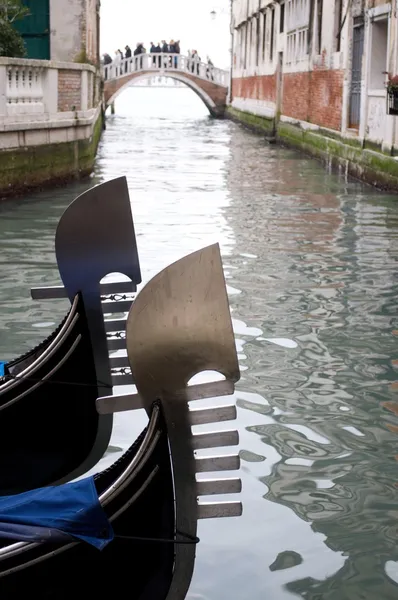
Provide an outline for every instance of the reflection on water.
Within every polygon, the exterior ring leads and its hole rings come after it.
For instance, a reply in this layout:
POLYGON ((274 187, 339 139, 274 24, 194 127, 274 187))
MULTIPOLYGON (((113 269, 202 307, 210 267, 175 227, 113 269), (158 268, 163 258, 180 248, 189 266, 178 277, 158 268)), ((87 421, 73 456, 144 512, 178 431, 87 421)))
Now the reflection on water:
MULTIPOLYGON (((73 197, 93 183, 124 174, 128 176, 144 281, 173 260, 215 240, 221 243, 242 375, 236 394, 241 439, 244 515, 236 520, 200 523, 196 570, 189 598, 200 600, 254 600, 296 598, 337 600, 392 599, 398 596, 397 506, 398 360, 397 286, 398 210, 395 198, 325 172, 320 165, 289 150, 267 145, 261 139, 228 122, 210 120, 188 90, 130 90, 121 97, 116 116, 109 119, 92 181, 0 205, 0 359, 17 355, 49 333, 66 308, 66 302, 31 302, 28 293, 31 286, 55 282, 53 231, 60 213, 73 197)), ((141 424, 133 413, 117 417, 108 462, 116 459, 141 424)))

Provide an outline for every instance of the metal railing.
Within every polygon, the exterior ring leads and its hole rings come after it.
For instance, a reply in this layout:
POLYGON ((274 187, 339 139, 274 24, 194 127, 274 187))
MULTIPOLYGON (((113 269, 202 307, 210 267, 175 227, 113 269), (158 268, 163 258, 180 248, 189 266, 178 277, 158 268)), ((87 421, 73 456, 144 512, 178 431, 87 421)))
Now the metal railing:
POLYGON ((175 71, 186 74, 190 74, 203 80, 209 81, 221 86, 228 87, 229 79, 229 72, 192 58, 179 54, 151 53, 146 53, 140 55, 127 58, 102 66, 102 71, 105 82, 124 77, 132 73, 143 72, 156 72, 165 74, 175 71))

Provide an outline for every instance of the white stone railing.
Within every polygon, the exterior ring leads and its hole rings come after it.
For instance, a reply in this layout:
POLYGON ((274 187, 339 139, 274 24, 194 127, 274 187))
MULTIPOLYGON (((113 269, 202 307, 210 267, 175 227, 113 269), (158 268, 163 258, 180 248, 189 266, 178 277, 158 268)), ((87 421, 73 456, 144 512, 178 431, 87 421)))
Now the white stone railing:
MULTIPOLYGON (((96 70, 92 65, 25 59, 6 58, 0 57, 0 124, 58 120, 73 118, 89 118, 91 113, 95 112, 97 106, 93 106, 93 88, 96 70)), ((97 94, 96 105, 100 102, 99 94, 97 94)))
POLYGON ((102 67, 103 76, 105 81, 121 78, 132 73, 152 71, 165 74, 168 72, 177 71, 181 73, 193 75, 203 80, 212 82, 220 86, 228 87, 229 83, 229 72, 188 57, 180 54, 148 53, 125 59, 118 62, 113 62, 102 67))
POLYGON ((44 91, 43 79, 44 69, 40 67, 12 65, 6 69, 6 93, 7 115, 26 114, 39 114, 45 112, 44 91))

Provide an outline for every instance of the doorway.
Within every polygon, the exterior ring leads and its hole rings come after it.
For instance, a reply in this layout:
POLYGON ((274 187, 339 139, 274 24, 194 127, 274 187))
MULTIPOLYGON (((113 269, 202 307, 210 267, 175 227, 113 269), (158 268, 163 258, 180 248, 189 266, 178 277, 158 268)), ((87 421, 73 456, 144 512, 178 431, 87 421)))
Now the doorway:
POLYGON ((21 20, 14 23, 15 27, 22 36, 27 50, 27 58, 34 59, 50 60, 50 27, 49 0, 23 0, 23 5, 30 9, 30 14, 21 20))
POLYGON ((278 52, 277 66, 276 73, 276 102, 275 113, 276 121, 279 121, 282 109, 283 93, 283 52, 278 52))
POLYGON ((353 38, 353 48, 351 74, 350 106, 349 115, 349 127, 351 128, 358 129, 360 123, 361 101, 362 75, 362 68, 364 45, 364 25, 362 20, 356 24, 354 21, 353 38))

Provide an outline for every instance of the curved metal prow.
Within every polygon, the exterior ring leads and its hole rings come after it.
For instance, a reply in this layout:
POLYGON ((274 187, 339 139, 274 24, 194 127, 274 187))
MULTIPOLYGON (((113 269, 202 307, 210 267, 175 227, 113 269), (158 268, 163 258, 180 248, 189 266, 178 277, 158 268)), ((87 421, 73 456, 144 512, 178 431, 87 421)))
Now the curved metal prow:
MULTIPOLYGON (((196 473, 240 468, 238 455, 219 457, 195 457, 194 451, 198 449, 234 445, 238 444, 238 433, 234 431, 192 435, 191 424, 208 423, 224 414, 231 419, 231 407, 223 407, 220 414, 212 409, 193 412, 188 405, 189 400, 211 396, 212 387, 220 395, 220 382, 222 393, 233 393, 234 384, 240 377, 239 367, 219 247, 215 244, 185 257, 168 267, 152 279, 140 292, 131 308, 127 322, 127 350, 141 405, 149 412, 155 399, 161 401, 167 425, 171 452, 175 487, 176 515, 176 531, 196 537, 198 518, 240 515, 242 505, 238 502, 198 504, 197 495, 240 492, 240 479, 224 479, 216 481, 196 481, 196 473), (224 374, 226 381, 187 387, 191 378, 198 373, 210 370, 224 374)), ((176 559, 173 579, 168 600, 179 600, 185 598, 192 577, 195 555, 194 545, 175 544, 176 559)))
MULTIPOLYGON (((130 278, 135 285, 141 282, 141 274, 127 182, 124 176, 93 187, 75 199, 64 212, 58 224, 55 239, 56 256, 60 275, 69 299, 73 299, 78 292, 82 295, 89 331, 94 359, 99 396, 109 394, 112 389, 112 378, 101 298, 100 282, 107 274, 118 272, 130 278)), ((111 436, 113 419, 111 415, 101 415, 99 420, 97 438, 88 461, 91 465, 102 457, 108 445, 111 436)))
POLYGON ((101 279, 110 273, 118 272, 127 276, 136 284, 141 283, 141 276, 134 227, 126 178, 120 177, 105 183, 95 186, 75 199, 65 211, 60 220, 56 231, 55 244, 56 254, 60 275, 70 300, 80 291, 83 298, 93 349, 98 381, 101 395, 108 393, 112 383, 101 301, 100 288, 101 279))

